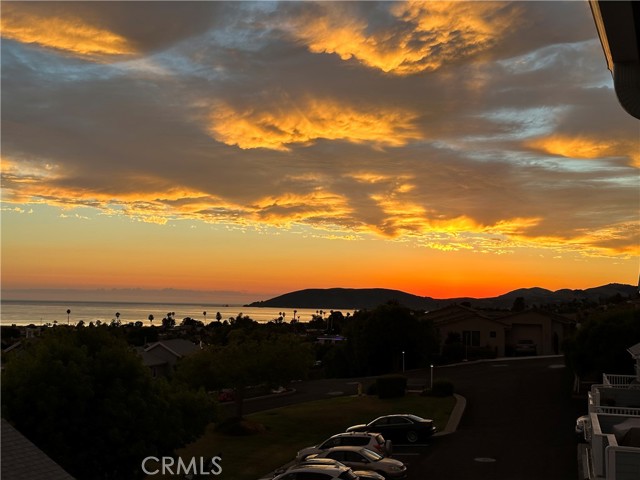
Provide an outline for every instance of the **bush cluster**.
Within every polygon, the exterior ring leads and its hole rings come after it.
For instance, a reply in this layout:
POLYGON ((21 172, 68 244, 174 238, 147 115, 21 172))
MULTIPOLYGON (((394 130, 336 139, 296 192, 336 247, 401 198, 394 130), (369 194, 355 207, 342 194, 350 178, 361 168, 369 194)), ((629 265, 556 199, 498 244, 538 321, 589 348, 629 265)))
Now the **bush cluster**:
POLYGON ((376 378, 376 390, 379 398, 395 398, 404 396, 406 391, 407 381, 407 377, 400 375, 387 375, 376 378))

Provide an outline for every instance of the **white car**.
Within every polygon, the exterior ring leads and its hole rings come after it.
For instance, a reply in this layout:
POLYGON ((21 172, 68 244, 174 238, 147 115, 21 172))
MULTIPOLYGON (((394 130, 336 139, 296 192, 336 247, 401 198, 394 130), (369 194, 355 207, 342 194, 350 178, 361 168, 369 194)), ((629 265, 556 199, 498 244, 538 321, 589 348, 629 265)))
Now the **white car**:
POLYGON ((359 480, 359 478, 350 468, 343 465, 297 465, 290 468, 285 472, 275 477, 273 480, 330 480, 334 479, 345 480, 359 480))
MULTIPOLYGON (((346 466, 336 460, 328 458, 309 458, 291 468, 306 466, 323 465, 346 466)), ((354 470, 353 472, 359 480, 385 480, 384 476, 380 474, 373 471, 361 470, 354 470)))
POLYGON ((365 447, 383 456, 388 457, 392 455, 392 445, 391 441, 387 440, 379 433, 363 432, 346 432, 334 435, 323 442, 317 445, 303 449, 297 452, 296 461, 301 462, 310 455, 319 453, 328 449, 340 446, 352 446, 365 447))
POLYGON ((309 458, 329 458, 337 461, 356 470, 370 470, 382 475, 387 479, 401 479, 406 478, 407 472, 406 466, 401 462, 397 460, 384 457, 366 448, 343 446, 341 447, 335 447, 314 455, 309 458))

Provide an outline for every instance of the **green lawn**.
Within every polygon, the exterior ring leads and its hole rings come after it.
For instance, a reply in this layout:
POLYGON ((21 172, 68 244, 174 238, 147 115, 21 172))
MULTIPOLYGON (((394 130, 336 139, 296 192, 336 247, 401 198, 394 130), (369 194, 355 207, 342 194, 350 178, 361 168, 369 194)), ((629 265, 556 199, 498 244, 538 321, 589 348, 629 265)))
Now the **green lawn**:
MULTIPOLYGON (((193 457, 221 455, 222 474, 215 478, 234 480, 255 480, 278 467, 292 460, 299 449, 319 443, 331 435, 344 431, 350 425, 367 422, 380 415, 391 413, 410 413, 433 419, 439 431, 443 430, 455 403, 454 397, 435 398, 410 395, 402 398, 381 400, 376 397, 341 397, 299 404, 254 414, 247 417, 252 421, 261 423, 266 427, 266 431, 250 436, 235 437, 222 435, 214 430, 211 424, 201 438, 177 452, 180 457, 187 460, 193 457)), ((158 479, 162 477, 156 475, 148 478, 158 479)))

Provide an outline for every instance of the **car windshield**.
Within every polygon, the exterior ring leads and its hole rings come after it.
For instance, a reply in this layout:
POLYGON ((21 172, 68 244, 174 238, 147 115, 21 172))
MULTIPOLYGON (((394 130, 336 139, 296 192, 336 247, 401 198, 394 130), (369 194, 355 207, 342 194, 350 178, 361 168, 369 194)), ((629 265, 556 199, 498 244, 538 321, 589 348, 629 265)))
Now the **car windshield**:
POLYGON ((361 450, 362 455, 368 459, 368 460, 373 462, 381 460, 383 457, 379 454, 370 450, 365 448, 361 450))
POLYGON ((424 422, 428 421, 428 420, 418 416, 411 414, 410 414, 406 416, 412 420, 412 421, 417 422, 424 422))

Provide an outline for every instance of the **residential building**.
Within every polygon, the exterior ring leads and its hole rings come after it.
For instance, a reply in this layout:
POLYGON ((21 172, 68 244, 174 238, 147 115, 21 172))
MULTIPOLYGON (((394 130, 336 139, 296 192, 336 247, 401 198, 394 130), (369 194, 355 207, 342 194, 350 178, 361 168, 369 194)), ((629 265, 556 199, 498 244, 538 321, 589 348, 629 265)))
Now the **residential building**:
POLYGON ((479 310, 460 304, 455 304, 426 313, 426 318, 432 320, 440 335, 441 339, 444 343, 452 334, 459 336, 462 343, 467 347, 483 347, 492 349, 497 357, 513 354, 513 347, 521 340, 532 340, 536 346, 538 355, 551 355, 561 353, 562 342, 575 328, 575 321, 566 317, 545 310, 533 309, 528 309, 516 312, 489 310, 479 310))
POLYGON ((179 359, 191 354, 200 349, 198 345, 184 339, 170 339, 156 342, 136 349, 138 354, 142 357, 143 365, 150 369, 153 377, 168 375, 179 359))
POLYGON ((636 375, 603 374, 602 383, 592 386, 588 396, 588 410, 589 420, 584 436, 588 442, 582 453, 582 469, 584 478, 591 480, 636 480, 640 478, 640 342, 628 349, 636 363, 636 375))

